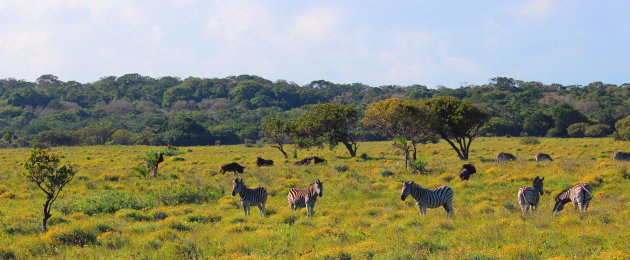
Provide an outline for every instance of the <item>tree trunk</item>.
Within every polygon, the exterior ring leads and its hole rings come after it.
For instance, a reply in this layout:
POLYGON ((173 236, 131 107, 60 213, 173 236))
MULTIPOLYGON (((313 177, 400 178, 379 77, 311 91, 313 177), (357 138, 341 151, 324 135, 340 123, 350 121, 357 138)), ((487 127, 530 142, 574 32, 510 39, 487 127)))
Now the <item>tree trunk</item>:
POLYGON ((408 167, 408 163, 409 153, 408 149, 406 149, 404 150, 405 162, 405 169, 406 171, 408 167))
POLYGON ((343 143, 350 153, 351 157, 355 157, 356 155, 357 147, 356 143, 352 143, 344 142, 343 143))
POLYGON ((468 156, 464 156, 458 147, 449 139, 447 135, 442 132, 440 132, 440 137, 441 135, 442 139, 446 140, 457 153, 460 160, 467 160, 468 158, 468 156))
POLYGON ((285 159, 288 159, 287 153, 284 151, 282 146, 278 145, 279 146, 271 146, 275 148, 276 148, 284 155, 285 159))
POLYGON ((50 217, 51 217, 50 210, 50 205, 52 198, 53 197, 49 196, 48 197, 45 204, 44 205, 44 216, 42 222, 42 233, 46 232, 47 228, 47 222, 50 217))
POLYGON ((417 155, 416 142, 414 141, 412 141, 413 152, 412 156, 414 163, 417 159, 417 155))
POLYGON ((156 166, 157 167, 153 167, 151 168, 153 177, 156 178, 157 176, 158 171, 158 167, 156 166))

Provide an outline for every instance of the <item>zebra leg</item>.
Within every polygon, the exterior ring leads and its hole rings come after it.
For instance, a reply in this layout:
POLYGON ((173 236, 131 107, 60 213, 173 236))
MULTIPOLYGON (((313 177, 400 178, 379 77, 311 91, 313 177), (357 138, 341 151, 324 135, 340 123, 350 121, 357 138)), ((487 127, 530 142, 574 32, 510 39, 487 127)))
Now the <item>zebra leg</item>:
POLYGON ((588 211, 588 206, 589 208, 590 201, 586 201, 584 204, 584 210, 585 212, 588 211))
POLYGON ((578 208, 578 202, 576 201, 572 201, 573 206, 574 210, 577 210, 578 208))
POLYGON ((533 206, 532 204, 532 214, 534 214, 537 210, 538 204, 534 204, 533 206))
POLYGON ((245 216, 249 216, 248 215, 247 205, 243 202, 242 201, 242 205, 244 212, 245 216))
POLYGON ((452 204, 450 203, 445 203, 443 206, 443 207, 447 214, 447 216, 449 216, 453 214, 452 204))
POLYGON ((264 215, 264 209, 265 205, 263 204, 262 204, 258 205, 258 207, 262 218, 264 215))

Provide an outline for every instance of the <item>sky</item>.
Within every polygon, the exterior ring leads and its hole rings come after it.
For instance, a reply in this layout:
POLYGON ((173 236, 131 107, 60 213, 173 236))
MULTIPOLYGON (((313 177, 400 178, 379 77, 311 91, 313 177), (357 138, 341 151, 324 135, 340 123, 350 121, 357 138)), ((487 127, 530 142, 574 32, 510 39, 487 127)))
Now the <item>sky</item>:
POLYGON ((519 1, 436 1, 432 0, 400 1, 310 1, 276 0, 261 1, 129 0, 1 0, 0 5, 0 78, 11 78, 35 81, 40 75, 53 74, 63 81, 93 82, 103 77, 135 73, 156 78, 165 76, 214 78, 245 74, 256 75, 273 81, 281 79, 303 85, 322 79, 337 83, 363 83, 371 86, 420 84, 433 88, 441 85, 453 88, 471 84, 485 84, 491 78, 500 76, 548 84, 583 85, 596 81, 613 84, 629 83, 630 53, 630 1, 537 0, 519 1))

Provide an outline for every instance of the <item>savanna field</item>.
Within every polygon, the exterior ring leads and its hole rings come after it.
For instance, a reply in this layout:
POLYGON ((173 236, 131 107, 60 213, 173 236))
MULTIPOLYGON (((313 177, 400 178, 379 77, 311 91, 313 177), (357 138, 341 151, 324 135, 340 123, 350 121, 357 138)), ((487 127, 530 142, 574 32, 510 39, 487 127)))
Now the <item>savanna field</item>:
POLYGON ((51 148, 63 161, 77 165, 79 170, 75 177, 64 189, 54 206, 47 233, 41 234, 42 207, 46 197, 35 184, 28 182, 21 172, 28 149, 0 149, 0 258, 63 258, 96 259, 263 258, 379 259, 460 258, 490 259, 497 258, 630 258, 630 163, 613 162, 612 155, 615 151, 630 151, 629 142, 616 142, 609 138, 558 139, 540 138, 540 144, 521 144, 521 138, 479 138, 473 142, 470 159, 478 170, 467 183, 456 177, 463 164, 446 142, 419 146, 420 158, 428 163, 424 173, 410 173, 404 169, 402 154, 393 150, 392 142, 359 143, 358 158, 349 158, 344 148, 298 151, 299 159, 315 155, 329 160, 325 165, 293 166, 294 158, 286 160, 275 148, 255 145, 180 147, 183 154, 166 158, 160 166, 157 179, 132 169, 141 162, 135 159, 141 152, 163 148, 144 146, 92 146, 51 148), (402 183, 410 179, 428 189, 447 184, 454 190, 454 217, 448 218, 442 208, 428 209, 426 217, 421 217, 412 197, 400 201, 402 183), (245 218, 238 196, 231 196, 233 173, 217 174, 221 165, 233 161, 246 165, 245 173, 239 175, 249 188, 264 186, 269 194, 264 218, 260 217, 257 207, 252 207, 250 216, 245 218), (578 214, 569 203, 563 212, 552 214, 553 197, 576 182, 588 182, 593 188, 594 197, 586 214, 578 214), (286 196, 291 187, 306 188, 317 179, 323 180, 323 196, 317 200, 314 217, 307 218, 305 208, 290 212, 286 196), (544 190, 536 215, 522 216, 516 198, 518 188, 530 185, 535 176, 545 177, 544 190), (498 164, 493 159, 499 151, 512 153, 518 157, 517 161, 498 164), (549 153, 555 161, 538 163, 532 160, 537 152, 549 153), (275 166, 257 168, 255 162, 257 156, 274 160, 275 166))

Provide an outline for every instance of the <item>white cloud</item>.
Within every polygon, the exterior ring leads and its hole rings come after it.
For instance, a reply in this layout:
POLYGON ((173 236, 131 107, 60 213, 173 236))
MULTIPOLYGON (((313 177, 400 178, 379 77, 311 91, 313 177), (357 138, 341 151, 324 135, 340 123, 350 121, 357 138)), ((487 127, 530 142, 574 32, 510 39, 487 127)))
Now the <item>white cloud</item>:
POLYGON ((513 11, 515 17, 521 21, 532 22, 542 22, 553 14, 555 9, 551 1, 552 0, 532 0, 520 6, 513 11))
POLYGON ((339 15, 334 11, 330 9, 319 9, 315 10, 311 10, 301 14, 296 17, 292 30, 292 34, 296 37, 302 39, 313 42, 313 41, 318 42, 332 40, 336 39, 338 36, 336 29, 338 28, 340 21, 339 15))

